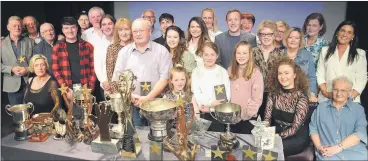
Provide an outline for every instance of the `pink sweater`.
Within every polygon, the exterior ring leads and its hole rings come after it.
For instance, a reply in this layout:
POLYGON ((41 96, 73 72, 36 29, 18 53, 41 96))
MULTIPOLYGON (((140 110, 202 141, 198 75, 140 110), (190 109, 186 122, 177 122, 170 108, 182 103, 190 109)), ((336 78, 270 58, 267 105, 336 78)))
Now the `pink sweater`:
MULTIPOLYGON (((231 103, 239 104, 242 108, 242 115, 241 113, 242 120, 248 120, 253 117, 256 117, 257 115, 258 110, 262 103, 263 97, 264 88, 264 84, 263 77, 260 71, 256 68, 251 78, 247 81, 242 77, 239 77, 239 78, 235 80, 231 80, 231 86, 230 84, 231 90, 231 103)), ((242 71, 240 71, 239 74, 240 76, 242 75, 242 71)), ((228 72, 230 76, 230 68, 228 72)))

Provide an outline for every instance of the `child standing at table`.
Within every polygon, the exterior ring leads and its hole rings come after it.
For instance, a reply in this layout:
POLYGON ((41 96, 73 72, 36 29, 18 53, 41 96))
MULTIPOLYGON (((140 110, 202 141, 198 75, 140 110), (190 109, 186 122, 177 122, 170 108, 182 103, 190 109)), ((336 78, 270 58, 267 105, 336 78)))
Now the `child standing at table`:
POLYGON ((213 122, 212 123, 208 130, 211 131, 224 132, 225 129, 223 124, 212 118, 212 116, 208 113, 210 109, 224 102, 230 101, 230 83, 229 76, 226 70, 222 67, 216 64, 216 60, 217 60, 219 56, 218 47, 212 42, 205 42, 202 49, 202 57, 204 61, 204 66, 198 66, 193 70, 192 75, 192 91, 194 95, 195 101, 198 105, 199 110, 203 113, 200 117, 213 122))

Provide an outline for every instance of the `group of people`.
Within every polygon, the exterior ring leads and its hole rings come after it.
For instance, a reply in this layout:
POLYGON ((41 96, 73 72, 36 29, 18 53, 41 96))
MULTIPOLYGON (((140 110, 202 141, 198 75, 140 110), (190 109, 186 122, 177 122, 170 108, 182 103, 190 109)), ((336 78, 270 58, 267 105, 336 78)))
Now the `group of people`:
POLYGON ((159 28, 156 24, 155 12, 149 9, 142 12, 142 17, 132 21, 127 18, 116 18, 106 13, 99 7, 92 7, 88 13, 83 12, 76 17, 64 17, 61 23, 63 34, 56 36, 53 25, 46 22, 40 25, 38 33, 36 18, 27 15, 23 20, 17 16, 11 16, 8 21, 7 28, 10 34, 2 40, 1 70, 4 75, 3 91, 8 93, 9 102, 13 105, 31 101, 35 106, 35 112, 50 112, 58 100, 62 102, 58 88, 63 84, 68 85, 67 96, 71 100, 73 84, 87 84, 90 89, 100 88, 100 94, 104 96, 117 92, 119 76, 125 69, 131 69, 137 78, 132 96, 133 121, 136 126, 144 126, 148 124, 147 120, 139 114, 139 106, 148 100, 159 97, 176 100, 180 97, 185 100, 186 111, 194 111, 194 119, 203 118, 213 121, 208 130, 224 132, 226 127, 212 118, 209 114, 210 109, 224 102, 239 104, 242 109, 241 117, 242 121, 231 128, 232 132, 249 134, 253 127, 249 120, 255 119, 259 115, 271 125, 276 127, 276 131, 282 138, 285 156, 291 156, 302 152, 312 141, 316 150, 317 160, 366 159, 367 153, 367 124, 364 109, 360 104, 360 95, 364 89, 367 81, 367 64, 365 51, 357 48, 358 35, 356 23, 348 20, 341 22, 335 31, 332 41, 327 41, 322 37, 326 31, 326 24, 323 15, 319 13, 312 13, 306 18, 302 28, 289 26, 285 21, 275 21, 265 20, 260 23, 255 34, 250 32, 255 22, 254 15, 234 9, 227 11, 226 18, 228 29, 224 32, 219 30, 214 9, 210 8, 203 9, 199 16, 189 19, 187 32, 175 25, 174 17, 168 13, 163 13, 159 18, 159 28), (310 104, 319 102, 317 109, 310 104), (23 26, 27 34, 22 34, 23 26))

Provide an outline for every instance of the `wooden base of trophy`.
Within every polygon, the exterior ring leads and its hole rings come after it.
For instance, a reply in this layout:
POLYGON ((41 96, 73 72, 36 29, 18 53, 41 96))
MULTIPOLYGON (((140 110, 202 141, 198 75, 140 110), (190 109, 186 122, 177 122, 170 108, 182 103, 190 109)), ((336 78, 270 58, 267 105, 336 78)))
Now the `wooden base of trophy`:
POLYGON ((118 145, 119 140, 117 139, 111 139, 111 141, 109 142, 104 141, 100 141, 100 135, 97 139, 93 140, 91 145, 92 151, 96 153, 111 154, 118 154, 119 152, 119 143, 118 145))
POLYGON ((28 140, 30 142, 43 142, 47 140, 48 138, 48 134, 44 133, 40 133, 42 134, 32 134, 28 140))

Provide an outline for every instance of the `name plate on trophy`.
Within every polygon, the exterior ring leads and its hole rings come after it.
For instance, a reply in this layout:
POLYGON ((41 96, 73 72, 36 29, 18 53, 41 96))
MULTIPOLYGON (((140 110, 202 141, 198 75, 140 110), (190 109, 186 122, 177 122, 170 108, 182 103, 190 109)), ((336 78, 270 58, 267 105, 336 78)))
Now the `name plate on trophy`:
POLYGON ((220 85, 214 86, 214 89, 216 100, 220 100, 224 99, 224 102, 221 103, 228 102, 226 94, 226 92, 224 84, 222 84, 220 85))
POLYGON ((225 161, 227 156, 229 153, 225 147, 214 145, 212 145, 211 148, 211 161, 225 161))
POLYGON ((163 144, 162 142, 150 141, 149 140, 150 146, 149 154, 150 156, 150 160, 161 161, 163 160, 163 144))
POLYGON ((278 156, 278 154, 279 153, 268 150, 262 150, 258 148, 248 145, 244 145, 242 149, 241 148, 242 154, 242 160, 244 161, 253 160, 257 160, 257 152, 262 152, 261 156, 261 160, 268 160, 272 161, 277 160, 278 156))

